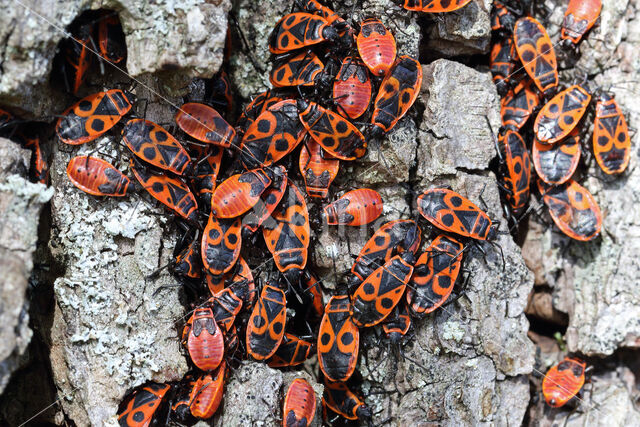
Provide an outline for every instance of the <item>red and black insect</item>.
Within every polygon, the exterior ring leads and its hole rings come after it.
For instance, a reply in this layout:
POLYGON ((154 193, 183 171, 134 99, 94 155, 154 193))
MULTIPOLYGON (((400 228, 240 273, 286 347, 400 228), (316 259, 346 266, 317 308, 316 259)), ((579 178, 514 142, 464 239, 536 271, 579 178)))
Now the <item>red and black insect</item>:
POLYGON ((217 185, 217 177, 220 170, 221 163, 224 152, 224 148, 211 144, 203 149, 203 155, 195 164, 194 176, 192 179, 192 186, 196 192, 201 206, 210 208, 212 195, 217 185))
POLYGON ((194 195, 186 184, 182 180, 164 175, 157 175, 150 172, 149 170, 138 163, 132 158, 130 164, 130 168, 133 173, 144 189, 148 191, 150 195, 168 207, 177 214, 193 224, 197 223, 197 212, 198 206, 194 195))
POLYGON ((215 414, 221 402, 223 396, 226 371, 226 362, 222 361, 215 374, 202 374, 194 383, 190 396, 190 410, 193 416, 199 419, 209 419, 215 414))
POLYGON ((585 375, 586 363, 578 358, 569 357, 565 357, 561 362, 551 368, 544 377, 542 384, 542 390, 546 403, 552 407, 562 407, 580 392, 585 382, 585 375))
POLYGON ((625 118, 620 108, 614 98, 608 94, 602 94, 597 102, 593 136, 593 149, 597 163, 604 172, 608 174, 619 174, 625 171, 630 161, 631 147, 631 142, 627 125, 625 118))
POLYGON ((89 156, 76 156, 69 161, 67 168, 67 175, 72 183, 80 189, 90 194, 98 196, 122 196, 126 195, 130 182, 129 178, 105 160, 89 156))
POLYGON ((262 224, 269 219, 271 215, 285 195, 288 183, 288 179, 286 169, 282 166, 278 165, 273 170, 273 176, 280 178, 274 180, 271 186, 264 191, 260 197, 260 199, 254 206, 254 208, 243 217, 243 226, 250 234, 255 233, 262 224))
POLYGON ((242 307, 243 302, 230 288, 224 288, 208 300, 208 304, 212 311, 215 321, 223 332, 224 335, 231 330, 236 318, 242 307))
POLYGON ((364 137, 355 125, 338 114, 327 109, 314 102, 308 102, 300 99, 295 101, 300 112, 299 119, 312 138, 318 142, 322 147, 326 151, 332 156, 341 160, 351 160, 362 157, 366 152, 367 143, 364 137))
POLYGON ((500 166, 501 172, 499 177, 502 185, 505 190, 505 198, 512 213, 517 216, 524 212, 528 203, 530 192, 531 170, 531 162, 529 152, 520 134, 511 130, 505 132, 500 134, 497 141, 497 146, 501 161, 500 166))
POLYGON ((324 214, 327 224, 332 225, 342 225, 359 226, 367 224, 374 221, 382 214, 383 208, 383 202, 381 196, 377 191, 365 188, 349 191, 335 201, 331 203, 324 208, 324 214))
POLYGON ((516 19, 512 12, 501 2, 497 1, 494 1, 490 16, 491 18, 491 27, 492 31, 505 34, 509 34, 512 33, 515 23, 516 19))
POLYGON ((126 56, 126 43, 124 34, 118 16, 114 13, 105 11, 99 19, 97 27, 97 37, 99 50, 103 58, 115 64, 122 62, 126 56))
POLYGON ((542 144, 534 138, 532 153, 533 163, 538 176, 546 183, 552 185, 557 185, 562 184, 571 178, 578 166, 581 154, 579 129, 575 128, 566 138, 552 145, 546 144, 542 144))
POLYGON ((407 335, 411 327, 412 322, 407 310, 406 304, 401 303, 396 308, 398 311, 396 316, 387 320, 383 325, 383 330, 391 344, 399 344, 403 338, 407 335))
POLYGON ((299 163, 300 171, 305 183, 307 193, 310 197, 327 198, 329 187, 338 174, 340 166, 340 161, 325 153, 321 145, 314 138, 308 138, 301 148, 299 158, 299 163))
POLYGON ((236 134, 235 129, 230 125, 226 121, 215 109, 204 104, 196 103, 186 103, 180 107, 175 117, 176 124, 188 135, 195 139, 206 143, 218 145, 227 148, 232 145, 237 147, 236 134))
POLYGON ((421 232, 420 228, 416 222, 412 220, 395 220, 386 223, 379 228, 375 232, 362 249, 353 264, 351 270, 352 277, 349 281, 349 286, 352 287, 358 285, 369 276, 375 269, 389 261, 393 255, 407 251, 411 251, 415 256, 421 243, 421 232))
POLYGON ((291 284, 297 284, 301 274, 307 263, 310 234, 309 215, 306 203, 302 194, 296 186, 291 182, 280 204, 273 212, 272 217, 274 221, 263 223, 263 236, 267 247, 273 256, 277 267, 287 278, 291 284))
POLYGON ((92 36, 93 28, 90 23, 77 23, 71 29, 72 38, 65 40, 64 55, 63 73, 65 77, 65 83, 68 91, 76 95, 87 76, 87 72, 91 65, 93 58, 93 54, 90 50, 90 46, 92 42, 92 36))
POLYGON ((218 219, 215 215, 211 214, 203 233, 201 245, 201 250, 203 265, 209 274, 208 285, 212 294, 217 293, 224 284, 223 275, 232 269, 238 259, 240 253, 242 237, 241 234, 241 222, 240 218, 232 219, 218 219))
POLYGON ((284 97, 276 95, 270 90, 268 90, 256 96, 243 110, 237 121, 236 129, 242 130, 243 134, 261 113, 265 112, 270 107, 285 99, 284 97))
POLYGON ((514 43, 512 38, 502 38, 492 46, 490 57, 490 65, 494 83, 495 83, 499 94, 504 96, 508 90, 508 84, 518 61, 514 43))
POLYGON ((175 137, 160 126, 150 121, 142 119, 132 119, 127 122, 124 127, 122 133, 123 140, 129 149, 137 156, 141 159, 150 164, 164 170, 168 170, 181 176, 189 168, 191 161, 188 153, 175 137))
POLYGON ((463 245, 454 239, 444 235, 439 235, 421 255, 416 262, 413 273, 407 289, 406 300, 412 315, 422 317, 434 311, 445 303, 451 294, 459 274, 461 267, 463 251, 463 245))
POLYGON ((588 106, 592 96, 582 87, 578 85, 574 85, 559 93, 543 106, 536 118, 533 128, 539 142, 545 144, 552 144, 559 141, 567 136, 576 126, 584 114, 588 106))
POLYGON ((325 377, 324 386, 324 390, 322 402, 336 413, 349 420, 367 420, 371 418, 371 411, 359 397, 353 392, 352 392, 344 382, 334 382, 325 377))
POLYGON ((173 391, 174 395, 171 401, 170 414, 171 420, 172 420, 185 425, 191 425, 196 423, 196 418, 192 415, 190 407, 191 401, 190 396, 195 385, 195 378, 190 374, 186 374, 179 383, 173 387, 173 391))
POLYGON ((360 32, 357 37, 357 47, 361 58, 373 75, 380 77, 384 76, 394 64, 397 52, 395 39, 393 35, 378 18, 369 18, 362 21, 360 32))
POLYGON ((402 297, 413 272, 414 255, 410 252, 405 252, 401 255, 397 255, 393 257, 383 265, 374 270, 356 290, 352 296, 352 303, 351 312, 353 323, 360 328, 374 326, 386 319, 391 313, 402 297))
POLYGON ((339 24, 339 26, 336 26, 339 32, 342 31, 339 29, 343 27, 347 30, 352 31, 351 27, 348 26, 347 22, 332 10, 329 8, 323 5, 317 0, 303 0, 303 9, 310 13, 317 14, 321 16, 330 24, 339 24))
POLYGON ((104 92, 100 92, 87 96, 67 109, 57 123, 56 131, 61 141, 68 144, 75 145, 83 144, 99 137, 113 127, 131 108, 135 101, 133 95, 119 89, 114 89, 104 92))
POLYGON ((556 55, 550 38, 542 24, 534 18, 530 17, 524 17, 517 20, 514 29, 514 39, 516 46, 516 50, 528 75, 533 79, 535 83, 541 91, 547 95, 554 91, 558 84, 558 75, 556 55))
POLYGON ((324 314, 320 326, 317 344, 318 361, 322 371, 327 378, 333 381, 346 381, 353 373, 357 363, 359 347, 359 331, 352 319, 350 313, 351 303, 349 297, 345 296, 333 296, 326 305, 324 314))
POLYGON ((155 418, 164 399, 171 388, 169 384, 150 383, 133 391, 131 395, 123 401, 118 410, 118 422, 121 427, 144 427, 150 425, 155 418))
POLYGON ((286 394, 283 407, 283 427, 305 427, 311 424, 315 416, 316 406, 316 398, 314 390, 308 382, 301 378, 296 378, 289 387, 286 394))
POLYGON ((286 320, 286 296, 282 290, 270 285, 265 285, 252 312, 247 325, 246 336, 247 353, 257 360, 266 360, 274 355, 281 343, 283 339, 286 320))
POLYGON ((242 256, 239 257, 233 274, 228 274, 229 279, 225 280, 226 287, 232 291, 234 295, 242 300, 242 306, 243 310, 249 311, 252 309, 257 297, 257 292, 252 271, 242 256))
POLYGON ((289 333, 285 333, 281 343, 272 357, 267 362, 271 368, 282 367, 296 366, 306 361, 310 357, 313 345, 313 344, 294 335, 289 333))
POLYGON ((200 253, 200 240, 198 235, 196 234, 195 238, 176 255, 173 265, 170 265, 170 268, 174 274, 191 279, 198 279, 202 277, 202 259, 200 253))
POLYGON ((540 103, 540 99, 538 93, 532 80, 525 78, 513 89, 510 89, 501 101, 501 112, 502 124, 505 128, 518 131, 526 124, 529 118, 533 113, 535 109, 540 103))
POLYGON ((404 0, 403 7, 408 10, 415 11, 433 13, 451 12, 459 9, 467 5, 472 0, 404 0))
POLYGON ((360 58, 348 56, 344 59, 333 84, 333 98, 337 105, 339 112, 351 119, 355 119, 363 115, 368 108, 371 101, 372 91, 372 85, 367 68, 360 58))
POLYGON ((260 197, 271 184, 273 175, 269 169, 255 169, 229 177, 218 186, 213 193, 212 197, 211 210, 212 214, 220 218, 233 218, 242 215, 253 207, 260 199, 260 197))
POLYGON ((417 204, 420 214, 437 228, 463 236, 479 240, 486 240, 491 237, 495 229, 492 226, 492 222, 488 215, 474 204, 459 194, 451 190, 442 188, 433 188, 426 191, 418 197, 417 204))
POLYGON ((593 27, 600 16, 602 5, 602 0, 570 0, 565 13, 561 29, 560 37, 566 45, 577 45, 585 34, 593 27))
POLYGON ((415 101, 420 91, 422 80, 422 69, 420 63, 416 60, 408 56, 399 56, 394 64, 382 81, 380 88, 374 103, 374 110, 372 115, 371 122, 374 126, 370 136, 376 137, 391 130, 396 124, 408 111, 415 101))
POLYGON ((601 230, 602 222, 602 217, 600 209, 592 194, 573 179, 570 179, 563 184, 555 186, 550 186, 538 179, 538 187, 544 202, 549 207, 549 212, 554 222, 563 233, 576 240, 587 241, 591 240, 598 236, 601 230))
POLYGON ((278 59, 275 61, 269 77, 271 84, 275 87, 310 86, 313 86, 324 70, 324 65, 315 53, 311 52, 302 52, 294 56, 278 59))
POLYGON ((241 160, 246 169, 252 169, 269 166, 291 152, 302 140, 305 133, 305 128, 298 117, 298 108, 295 100, 283 100, 272 106, 258 116, 245 132, 241 146, 241 160))
POLYGON ((220 364, 224 355, 224 340, 223 333, 216 322, 211 308, 205 307, 200 308, 196 308, 184 327, 182 335, 183 343, 187 349, 190 357, 196 367, 204 371, 210 371, 216 369, 220 364))
POLYGON ((327 41, 333 42, 339 38, 338 32, 334 26, 330 25, 326 19, 320 16, 302 12, 287 14, 278 21, 269 37, 268 43, 270 52, 276 54, 280 54, 304 47, 313 45, 327 41))

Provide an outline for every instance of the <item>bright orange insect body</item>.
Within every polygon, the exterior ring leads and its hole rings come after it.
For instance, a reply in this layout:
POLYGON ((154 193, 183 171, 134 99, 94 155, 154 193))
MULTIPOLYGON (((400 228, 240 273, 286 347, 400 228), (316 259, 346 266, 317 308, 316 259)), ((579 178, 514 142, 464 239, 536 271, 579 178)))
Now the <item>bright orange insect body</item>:
POLYGON ((594 123, 593 142, 593 148, 596 160, 601 169, 608 174, 619 174, 625 171, 630 161, 631 149, 631 141, 626 121, 624 116, 620 108, 614 98, 607 94, 603 94, 598 101, 596 108, 596 115, 594 123))
POLYGON ((543 106, 536 118, 533 128, 539 142, 545 144, 552 144, 565 138, 576 126, 584 114, 588 106, 592 96, 582 87, 578 85, 574 85, 559 93, 543 106))
POLYGON ((161 405, 170 388, 169 384, 150 383, 134 391, 127 400, 123 403, 124 407, 119 408, 118 413, 118 422, 120 426, 127 427, 148 427, 154 419, 156 412, 161 405))
POLYGON ((274 168, 274 181, 271 186, 266 189, 262 194, 259 201, 255 204, 252 210, 243 217, 243 227, 251 233, 255 233, 262 224, 269 219, 271 215, 278 205, 284 196, 286 192, 288 181, 286 169, 283 166, 279 165, 274 168))
POLYGON ((559 363, 551 368, 544 377, 542 384, 542 390, 546 403, 551 406, 556 408, 564 406, 570 400, 579 393, 585 382, 585 373, 586 363, 579 359, 566 357, 559 363))
POLYGON ((538 92, 533 81, 525 77, 514 89, 510 89, 501 101, 501 111, 502 125, 507 128, 518 132, 527 122, 534 110, 540 103, 538 92))
POLYGON ((586 189, 572 179, 570 179, 563 184, 556 186, 549 186, 539 179, 538 184, 540 192, 543 196, 544 203, 548 206, 550 214, 554 222, 563 233, 576 240, 585 241, 591 240, 598 236, 601 230, 602 224, 602 215, 599 207, 592 194, 586 189))
POLYGON ((593 27, 600 15, 602 4, 602 0, 570 0, 566 10, 561 30, 561 39, 568 40, 576 45, 588 31, 593 27))
POLYGON ((433 13, 451 12, 459 9, 470 3, 471 0, 404 0, 404 4, 403 7, 408 10, 433 13))
POLYGON ((243 137, 241 147, 241 160, 246 169, 251 169, 269 166, 291 152, 302 140, 306 129, 300 121, 296 101, 288 99, 278 102, 259 115, 246 131, 243 137))
POLYGON ((384 76, 395 62, 397 52, 395 38, 379 19, 372 18, 368 18, 361 23, 361 30, 357 37, 357 45, 360 56, 373 75, 380 77, 384 76))
POLYGON ((311 138, 301 148, 299 159, 299 163, 300 171, 305 182, 307 193, 310 197, 323 198, 327 198, 329 187, 339 172, 340 162, 338 159, 332 158, 329 154, 325 153, 322 147, 316 140, 311 138))
POLYGON ((269 49, 271 53, 279 54, 294 50, 302 47, 309 46, 328 41, 336 40, 338 36, 337 30, 327 22, 327 20, 320 16, 302 12, 298 12, 288 14, 281 18, 275 26, 269 37, 269 49))
POLYGON ((263 224, 263 236, 267 247, 273 256, 278 270, 286 275, 291 283, 297 283, 307 263, 310 238, 309 214, 305 200, 299 189, 291 182, 279 205, 273 212, 272 217, 274 221, 263 224))
POLYGON ((211 214, 203 233, 201 247, 201 253, 204 267, 211 276, 209 284, 210 290, 213 294, 218 293, 217 283, 223 283, 223 275, 232 269, 236 262, 239 256, 241 247, 241 222, 240 218, 233 219, 218 219, 215 215, 211 214))
POLYGON ((553 45, 546 30, 539 21, 531 17, 524 17, 517 20, 514 29, 514 40, 516 44, 516 50, 528 75, 532 78, 542 93, 549 93, 557 87, 558 83, 558 78, 557 61, 553 45))
POLYGON ((341 197, 324 208, 324 215, 329 225, 340 225, 360 226, 374 221, 382 214, 383 208, 383 202, 379 193, 374 190, 366 189, 359 189, 348 192, 341 197))
POLYGON ((359 347, 359 330, 352 320, 350 314, 351 303, 349 297, 345 296, 333 296, 326 305, 324 314, 320 326, 317 344, 318 361, 322 371, 327 378, 334 381, 346 381, 353 373, 357 363, 359 347))
POLYGON ((67 144, 74 145, 84 144, 97 138, 105 133, 115 125, 131 109, 134 102, 133 94, 117 89, 113 89, 105 92, 100 92, 87 96, 67 109, 57 123, 56 131, 61 141, 67 144))
POLYGON ((305 427, 311 424, 315 415, 316 405, 316 398, 314 390, 308 382, 301 378, 296 378, 289 387, 284 401, 283 414, 283 420, 282 425, 285 427, 305 427))
POLYGON ((269 79, 271 83, 274 87, 309 86, 313 86, 317 77, 320 76, 324 69, 324 65, 314 52, 302 52, 292 58, 276 61, 270 74, 269 79))
POLYGON ((271 179, 268 173, 263 169, 256 169, 231 176, 221 183, 215 190, 212 195, 212 199, 211 212, 219 218, 233 218, 242 215, 258 203, 263 192, 268 188, 271 183, 271 179))
POLYGON ((341 160, 352 160, 363 156, 366 152, 366 148, 367 144, 365 138, 355 125, 338 114, 327 109, 314 102, 307 102, 303 100, 297 100, 297 105, 300 112, 299 119, 312 137, 321 145, 323 149, 333 156, 341 160))
POLYGON ((269 285, 264 286, 247 324, 246 337, 247 353, 257 360, 265 360, 273 356, 283 339, 286 320, 286 296, 282 290, 269 285))
POLYGON ((130 182, 128 178, 112 165, 104 160, 89 156, 77 156, 71 159, 67 167, 67 174, 72 183, 77 187, 90 194, 98 196, 122 196, 126 195, 130 182))
POLYGON ((200 419, 209 419, 215 414, 221 402, 223 396, 226 371, 226 364, 223 360, 214 375, 205 374, 198 378, 193 386, 190 396, 190 409, 193 416, 200 419))
POLYGON ((434 188, 426 191, 418 197, 417 203, 419 211, 423 217, 440 229, 454 233, 462 236, 469 237, 480 240, 486 240, 490 236, 492 222, 488 215, 474 204, 454 191, 442 188, 434 188))
POLYGON ((223 334, 216 322, 211 308, 197 308, 187 323, 183 332, 183 340, 186 335, 186 347, 193 362, 200 370, 209 371, 216 369, 220 364, 224 355, 224 341, 223 334))
POLYGON ((270 367, 281 367, 296 366, 305 362, 310 355, 313 344, 292 334, 285 333, 282 341, 275 353, 267 362, 270 367))
POLYGON ((399 302, 403 295, 414 269, 412 264, 414 260, 413 253, 406 252, 402 255, 396 255, 383 265, 374 270, 356 290, 352 296, 352 304, 351 313, 354 324, 359 327, 369 327, 377 325, 389 316, 394 308, 399 302))
POLYGON ((144 189, 148 191, 150 195, 179 215, 192 223, 197 223, 197 212, 198 206, 194 195, 186 184, 182 180, 164 175, 157 175, 153 174, 145 168, 135 163, 132 157, 130 164, 130 168, 133 173, 144 189))
POLYGON ((190 165, 191 161, 188 153, 178 141, 162 127, 150 121, 141 119, 132 119, 127 122, 122 132, 123 140, 129 149, 137 156, 148 163, 159 168, 173 172, 181 176, 190 165))
POLYGON ((374 110, 372 115, 371 122, 375 126, 372 132, 373 136, 388 132, 392 129, 401 118, 406 114, 417 98, 422 84, 422 69, 420 63, 416 60, 408 56, 399 56, 387 75, 386 74, 382 82, 377 96, 374 102, 374 110))
POLYGON ((180 107, 175 117, 176 124, 188 135, 199 141, 212 144, 218 145, 226 148, 232 145, 237 145, 235 129, 227 123, 221 115, 214 109, 204 104, 196 103, 186 103, 180 107))
POLYGON ((406 300, 413 315, 417 317, 423 317, 427 314, 434 311, 445 303, 451 294, 461 268, 463 245, 454 239, 440 234, 416 261, 415 266, 406 294, 406 300))
POLYGON ((531 163, 530 156, 524 141, 518 132, 508 130, 499 136, 498 141, 498 146, 502 162, 501 167, 502 172, 500 178, 503 185, 508 191, 505 196, 509 206, 514 214, 518 215, 524 212, 528 203, 530 192, 531 168, 531 163))
POLYGON ((345 114, 351 119, 356 119, 366 112, 371 101, 372 89, 372 85, 367 68, 360 58, 346 57, 343 61, 333 86, 333 97, 338 106, 337 111, 345 114))

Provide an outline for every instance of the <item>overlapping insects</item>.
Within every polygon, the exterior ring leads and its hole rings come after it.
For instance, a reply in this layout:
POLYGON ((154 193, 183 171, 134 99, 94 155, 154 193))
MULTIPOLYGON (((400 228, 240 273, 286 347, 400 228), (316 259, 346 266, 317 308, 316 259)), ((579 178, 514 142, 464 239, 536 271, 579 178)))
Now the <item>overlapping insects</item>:
POLYGON ((563 233, 575 240, 589 241, 601 234, 602 214, 596 201, 589 191, 577 182, 576 172, 585 151, 587 124, 585 119, 593 109, 592 154, 605 177, 623 174, 628 165, 631 152, 630 136, 624 115, 612 95, 601 88, 591 88, 587 82, 564 86, 559 81, 555 46, 560 48, 565 58, 571 58, 577 51, 580 43, 597 23, 602 6, 601 0, 571 0, 567 6, 560 34, 560 41, 556 43, 550 38, 541 22, 526 13, 520 2, 495 2, 492 14, 493 43, 491 67, 495 82, 502 97, 501 105, 502 125, 496 140, 499 157, 498 173, 501 179, 506 208, 514 226, 531 210, 527 209, 529 197, 537 189, 554 222, 563 233))
MULTIPOLYGON (((359 361, 361 329, 378 327, 396 344, 409 334, 413 319, 421 318, 455 300, 460 283, 464 251, 469 242, 493 240, 497 226, 481 207, 449 188, 428 188, 417 197, 417 209, 424 223, 439 231, 430 242, 422 242, 421 224, 408 218, 388 222, 377 229, 358 255, 343 286, 325 301, 321 281, 315 276, 308 253, 312 240, 310 202, 323 203, 324 222, 331 225, 363 226, 384 215, 383 199, 374 189, 359 188, 334 197, 330 186, 340 172, 341 163, 355 161, 366 154, 369 142, 391 131, 408 113, 419 95, 423 73, 418 59, 399 54, 394 36, 381 17, 369 17, 355 24, 315 0, 296 1, 296 10, 277 21, 267 44, 274 57, 269 79, 274 88, 255 96, 232 125, 233 86, 224 70, 215 80, 219 101, 183 103, 175 113, 175 133, 136 114, 134 95, 123 89, 104 90, 84 97, 63 113, 55 128, 61 143, 79 146, 110 132, 118 131, 131 159, 128 168, 119 168, 96 156, 74 156, 66 171, 73 185, 94 196, 128 196, 141 188, 168 208, 188 231, 177 249, 170 270, 193 290, 194 306, 180 337, 193 370, 176 384, 147 384, 131 392, 122 403, 119 413, 120 425, 146 425, 168 419, 187 424, 214 416, 223 398, 225 382, 238 359, 253 359, 281 369, 302 364, 317 352, 319 371, 325 382, 323 409, 349 420, 370 418, 371 412, 350 382, 359 361), (254 282, 255 244, 272 261, 275 279, 254 282), (288 170, 293 155, 300 170, 288 170), (137 179, 130 181, 126 169, 137 179)), ((559 228, 574 239, 589 240, 599 235, 602 216, 591 194, 571 178, 579 160, 577 125, 591 102, 592 92, 579 84, 558 92, 559 80, 553 44, 540 22, 529 16, 515 16, 513 10, 496 2, 492 25, 497 37, 492 52, 492 71, 503 97, 502 111, 503 127, 497 137, 506 203, 516 217, 525 212, 531 190, 531 162, 540 177, 537 187, 559 228), (530 117, 535 115, 533 148, 523 136, 530 117), (519 61, 526 72, 518 75, 519 61)), ((594 157, 606 174, 623 173, 629 161, 629 136, 623 114, 611 95, 600 94, 595 114, 594 157)), ((117 21, 105 14, 97 24, 77 28, 78 41, 68 48, 66 79, 71 93, 78 93, 93 60, 87 51, 92 33, 103 58, 120 64, 126 55, 117 42, 117 21)), ((284 400, 283 425, 307 425, 316 414, 315 393, 307 382, 299 378, 291 384, 284 400)), ((592 26, 593 10, 575 7, 571 1, 562 34, 569 47, 578 44, 592 26), (584 31, 576 22, 589 21, 584 31)), ((467 5, 469 1, 408 1, 401 2, 405 10, 436 13, 452 12, 467 5)))

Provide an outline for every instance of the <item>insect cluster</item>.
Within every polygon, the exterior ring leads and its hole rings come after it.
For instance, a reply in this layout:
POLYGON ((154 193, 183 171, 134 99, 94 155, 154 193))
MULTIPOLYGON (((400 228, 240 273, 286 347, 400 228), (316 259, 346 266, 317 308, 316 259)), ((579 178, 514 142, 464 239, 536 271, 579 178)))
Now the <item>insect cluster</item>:
MULTIPOLYGON (((532 181, 536 178, 536 187, 556 226, 566 235, 575 240, 588 241, 596 238, 601 232, 602 216, 599 206, 590 192, 577 182, 578 168, 582 157, 585 163, 593 157, 604 175, 613 177, 624 173, 630 161, 631 145, 629 131, 621 109, 611 94, 601 88, 591 89, 586 81, 564 86, 560 83, 557 60, 554 46, 559 46, 568 64, 578 53, 580 44, 598 22, 602 6, 601 0, 570 0, 566 8, 558 43, 554 44, 543 25, 532 16, 525 14, 524 2, 514 5, 507 2, 494 2, 491 18, 493 41, 490 61, 494 81, 501 96, 502 125, 496 143, 499 154, 499 169, 506 211, 515 224, 526 216, 532 181), (582 143, 589 128, 587 119, 592 114, 593 131, 591 151, 582 143), (531 162, 538 178, 532 177, 531 162)), ((542 382, 542 393, 547 404, 553 407, 561 407, 578 395, 585 382, 586 363, 576 357, 567 357, 548 371, 542 382)))
MULTIPOLYGON (((407 114, 419 95, 423 72, 417 58, 398 56, 394 36, 377 17, 353 24, 316 0, 295 1, 296 11, 280 18, 267 41, 273 64, 268 79, 274 87, 252 98, 233 125, 229 123, 234 96, 225 70, 210 82, 213 95, 205 102, 186 102, 175 111, 175 133, 136 114, 136 96, 118 87, 84 97, 66 110, 56 124, 56 134, 62 143, 73 146, 88 143, 109 132, 119 134, 129 156, 128 175, 104 159, 90 155, 74 156, 67 165, 67 177, 77 188, 92 195, 118 197, 149 195, 168 208, 184 231, 168 267, 183 286, 192 308, 180 336, 192 370, 175 383, 148 383, 130 392, 119 406, 118 417, 121 426, 155 425, 171 420, 185 425, 214 416, 221 403, 229 374, 242 360, 251 359, 282 369, 301 365, 315 353, 325 388, 322 398, 325 419, 369 420, 372 414, 351 381, 358 365, 361 329, 379 327, 394 345, 408 335, 412 322, 454 301, 462 290, 462 263, 467 247, 493 241, 498 227, 484 211, 463 196, 447 188, 430 188, 417 197, 417 210, 435 232, 430 243, 422 245, 423 232, 417 219, 387 221, 373 233, 332 295, 327 295, 308 258, 315 225, 321 218, 307 203, 322 206, 322 221, 327 225, 363 226, 383 215, 383 199, 374 189, 352 189, 329 203, 331 185, 339 173, 340 163, 364 157, 369 142, 379 140, 407 114)), ((601 213, 592 195, 572 178, 580 159, 580 123, 593 95, 581 84, 559 91, 557 64, 551 40, 538 20, 497 1, 491 18, 495 41, 491 56, 491 70, 502 97, 502 126, 497 138, 504 200, 516 222, 526 214, 531 185, 531 157, 538 176, 538 189, 559 229, 576 240, 591 240, 600 233, 601 213), (532 126, 526 123, 539 110, 532 126)), ((93 63, 93 45, 108 62, 122 64, 126 56, 121 29, 114 14, 97 13, 94 19, 71 28, 74 39, 64 46, 61 70, 67 91, 76 95, 93 63)), ((595 159, 606 174, 622 174, 629 161, 629 136, 624 118, 613 97, 603 93, 596 104, 593 145, 595 159)), ((300 377, 291 383, 283 403, 283 426, 309 425, 316 413, 316 396, 310 384, 300 377)), ((561 38, 574 48, 597 19, 596 1, 570 1, 561 38)), ((404 10, 444 14, 465 7, 470 1, 404 0, 404 10)), ((49 171, 38 140, 21 129, 14 134, 34 151, 34 179, 46 183, 49 171)), ((0 109, 0 130, 5 133, 16 119, 0 109)), ((545 392, 551 405, 558 406, 567 399, 556 391, 545 392)))
MULTIPOLYGON (((631 146, 628 128, 622 111, 613 97, 601 88, 592 89, 585 83, 562 86, 559 80, 558 65, 554 44, 543 25, 532 16, 523 16, 524 9, 515 9, 508 3, 495 1, 492 13, 493 42, 491 56, 491 71, 501 97, 502 127, 496 141, 500 163, 499 168, 504 198, 512 219, 517 223, 526 214, 533 181, 554 222, 563 233, 576 240, 587 241, 596 238, 601 232, 602 216, 599 206, 589 191, 577 182, 576 173, 581 157, 592 157, 582 142, 588 127, 585 118, 595 98, 592 144, 593 156, 602 172, 612 176, 622 174, 629 164, 631 146), (531 162, 537 176, 532 178, 531 162)), ((568 57, 575 55, 581 42, 598 20, 602 5, 600 0, 571 0, 568 4, 561 30, 559 44, 568 57)))

